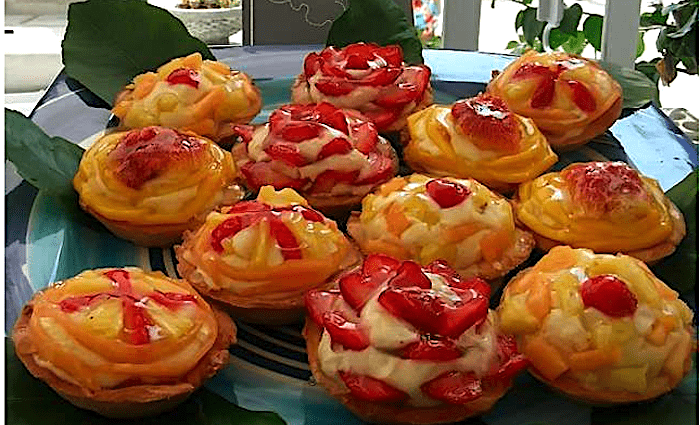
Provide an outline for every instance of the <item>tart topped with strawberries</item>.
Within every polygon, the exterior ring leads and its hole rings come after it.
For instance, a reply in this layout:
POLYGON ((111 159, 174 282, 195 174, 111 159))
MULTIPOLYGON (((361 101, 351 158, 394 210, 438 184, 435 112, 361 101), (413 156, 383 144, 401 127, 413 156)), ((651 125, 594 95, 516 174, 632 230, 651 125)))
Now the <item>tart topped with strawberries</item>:
POLYGON ((506 191, 513 190, 517 184, 535 178, 552 166, 557 160, 545 138, 530 119, 512 112, 501 98, 487 94, 480 94, 472 98, 459 100, 451 106, 434 105, 408 116, 409 141, 404 150, 405 160, 414 170, 439 175, 448 175, 461 178, 471 177, 495 190, 506 191))
POLYGON ((373 122, 381 133, 400 131, 405 127, 407 116, 413 112, 421 109, 432 103, 432 90, 430 84, 431 69, 424 65, 408 65, 403 60, 403 51, 399 45, 379 46, 373 43, 360 42, 340 48, 329 46, 318 52, 309 53, 304 60, 303 71, 297 78, 292 88, 291 98, 293 103, 303 104, 329 102, 338 107, 358 110, 373 122))
POLYGON ((486 412, 508 389, 515 374, 527 366, 527 361, 517 350, 513 338, 499 333, 494 314, 488 310, 490 286, 480 278, 463 279, 443 261, 436 261, 424 267, 410 260, 401 261, 382 254, 371 254, 364 261, 362 267, 339 277, 338 290, 313 290, 306 293, 307 320, 304 332, 311 369, 317 381, 351 410, 365 420, 394 423, 440 423, 457 421, 486 412))
POLYGON ((136 128, 157 125, 191 131, 219 142, 223 142, 230 137, 233 125, 248 123, 261 110, 262 98, 259 91, 250 78, 244 73, 230 69, 228 65, 217 61, 203 60, 200 53, 194 53, 188 56, 174 59, 158 68, 156 72, 146 72, 135 77, 116 98, 112 111, 120 120, 120 126, 124 128, 136 128))
POLYGON ((503 332, 515 334, 520 349, 532 363, 532 371, 543 381, 570 396, 595 403, 626 403, 651 399, 672 390, 689 371, 693 353, 697 350, 696 331, 692 327, 693 313, 674 291, 656 277, 642 261, 626 255, 595 254, 590 250, 562 246, 554 248, 533 267, 518 274, 506 287, 497 311, 503 332))
POLYGON ((558 244, 591 249, 597 252, 610 253, 622 252, 648 262, 654 262, 671 254, 685 235, 685 221, 679 210, 663 192, 657 181, 644 176, 623 162, 592 162, 571 164, 559 172, 549 173, 520 186, 515 203, 516 218, 534 232, 539 247, 546 250, 558 244))
POLYGON ((605 131, 619 117, 622 107, 622 90, 620 85, 604 70, 595 62, 576 55, 560 52, 540 53, 529 51, 517 59, 488 83, 487 92, 502 98, 513 112, 533 119, 535 123, 555 149, 569 148, 584 144, 589 140, 605 131))
POLYGON ((327 280, 359 260, 359 254, 333 221, 310 207, 305 199, 289 188, 276 191, 270 185, 260 189, 257 200, 240 202, 209 214, 204 224, 197 230, 185 233, 183 244, 175 248, 179 273, 204 295, 226 304, 234 315, 253 322, 272 323, 292 322, 303 314, 303 294, 307 290, 327 285, 327 280))
POLYGON ((256 128, 243 126, 238 127, 240 137, 243 142, 235 146, 232 152, 248 186, 254 191, 265 185, 271 185, 278 189, 289 187, 294 189, 304 196, 312 206, 328 213, 345 210, 360 203, 361 199, 375 187, 391 179, 398 170, 398 159, 391 145, 377 133, 376 126, 356 111, 339 109, 328 102, 318 104, 281 106, 272 113, 267 124, 256 128))
POLYGON ((531 233, 516 227, 511 206, 507 200, 473 179, 433 178, 418 173, 404 177, 396 177, 365 198, 362 203, 362 212, 353 214, 347 223, 348 231, 364 253, 383 253, 402 259, 410 259, 426 265, 437 259, 444 259, 463 277, 479 276, 489 280, 502 276, 528 258, 535 244, 531 233))
POLYGON ((112 417, 133 417, 158 413, 182 401, 227 362, 229 345, 235 342, 235 326, 229 317, 212 309, 186 282, 170 279, 159 272, 145 272, 137 268, 125 268, 88 270, 37 293, 24 308, 12 334, 18 356, 33 375, 43 380, 62 396, 78 406, 112 417))

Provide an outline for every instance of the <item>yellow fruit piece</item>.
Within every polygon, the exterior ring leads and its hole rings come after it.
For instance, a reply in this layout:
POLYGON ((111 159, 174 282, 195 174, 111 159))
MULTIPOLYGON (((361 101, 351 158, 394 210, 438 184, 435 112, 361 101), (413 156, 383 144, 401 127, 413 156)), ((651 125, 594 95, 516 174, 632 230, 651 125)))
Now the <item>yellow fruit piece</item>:
POLYGON ((153 89, 158 80, 157 75, 151 71, 147 73, 141 74, 135 77, 134 80, 135 88, 134 86, 133 97, 136 99, 142 99, 148 95, 153 89))
POLYGON ((262 186, 256 199, 260 202, 276 207, 283 207, 293 205, 299 205, 308 206, 308 202, 304 198, 291 188, 286 188, 276 191, 273 186, 262 186))
POLYGON ((431 208, 427 201, 417 196, 408 196, 403 204, 405 210, 405 214, 410 217, 413 217, 419 221, 425 222, 427 224, 432 226, 438 223, 440 219, 440 214, 431 208))
POLYGON ((116 338, 122 330, 123 324, 121 301, 117 299, 109 299, 98 304, 94 308, 77 313, 75 317, 88 331, 94 334, 108 338, 116 338))
POLYGON ((614 342, 613 337, 613 326, 606 324, 599 324, 592 329, 593 338, 595 346, 600 349, 604 349, 610 346, 614 342))
POLYGON ((552 272, 567 269, 574 266, 577 262, 576 252, 571 248, 567 246, 556 246, 550 250, 548 254, 543 257, 534 267, 534 269, 543 272, 552 272))
POLYGON ((424 245, 419 255, 421 264, 425 265, 437 259, 443 259, 449 262, 454 262, 456 255, 456 245, 453 244, 449 245, 440 245, 433 243, 429 243, 424 245))
POLYGON ((474 234, 478 231, 483 229, 482 225, 475 223, 466 223, 453 227, 447 228, 444 233, 444 241, 447 243, 458 243, 462 241, 470 236, 474 234))
POLYGON ((498 308, 501 329, 504 333, 515 334, 521 334, 535 332, 539 327, 539 322, 537 318, 529 312, 525 302, 526 302, 527 293, 520 294, 504 297, 501 304, 498 308))
POLYGON ((620 348, 616 346, 606 349, 598 348, 581 352, 572 353, 569 357, 569 365, 573 371, 594 370, 604 367, 617 364, 622 359, 622 353, 620 348))
POLYGON ((541 335, 527 340, 522 351, 532 364, 542 376, 549 380, 554 380, 570 369, 569 366, 565 360, 556 348, 548 343, 541 335))
POLYGON ((191 329, 192 329, 194 323, 187 313, 188 309, 186 306, 173 311, 151 300, 146 303, 146 307, 149 315, 156 325, 163 329, 166 333, 174 338, 178 338, 183 335, 191 329))
POLYGON ((97 276, 97 273, 91 273, 87 275, 79 275, 71 279, 70 284, 68 285, 59 285, 62 289, 66 297, 74 295, 89 294, 108 291, 113 288, 113 284, 111 280, 105 276, 97 276))
POLYGON ((384 216, 387 228, 391 233, 398 237, 411 225, 411 222, 404 213, 404 208, 398 203, 394 202, 387 208, 384 216))
POLYGON ((693 340, 689 332, 682 332, 681 339, 676 346, 670 353, 661 369, 671 378, 673 384, 681 380, 685 374, 685 365, 690 349, 690 345, 693 340))
POLYGON ((646 391, 647 385, 646 372, 648 367, 646 365, 642 367, 622 368, 610 370, 609 383, 613 388, 619 388, 628 391, 642 393, 646 391))
MULTIPOLYGON (((181 59, 181 66, 187 68, 195 70, 199 70, 202 66, 203 62, 202 57, 200 53, 193 53, 181 59)), ((206 62, 211 62, 210 60, 206 62)))
POLYGON ((611 323, 612 331, 612 340, 618 344, 623 344, 631 338, 636 336, 636 331, 633 324, 631 320, 616 320, 611 323))
POLYGON ((557 278, 553 283, 557 298, 558 306, 569 315, 578 315, 583 311, 584 307, 580 294, 578 278, 570 273, 565 273, 557 278))
POLYGON ((659 346, 663 346, 670 331, 676 327, 676 321, 674 317, 669 315, 665 315, 656 319, 656 321, 652 325, 651 330, 645 337, 647 341, 654 345, 659 346))
POLYGON ((406 184, 406 180, 402 177, 396 177, 379 187, 379 194, 385 197, 392 193, 392 192, 401 190, 404 186, 406 184))
POLYGON ((208 68, 220 74, 226 75, 230 74, 230 67, 224 63, 223 62, 206 60, 204 63, 205 68, 208 68))

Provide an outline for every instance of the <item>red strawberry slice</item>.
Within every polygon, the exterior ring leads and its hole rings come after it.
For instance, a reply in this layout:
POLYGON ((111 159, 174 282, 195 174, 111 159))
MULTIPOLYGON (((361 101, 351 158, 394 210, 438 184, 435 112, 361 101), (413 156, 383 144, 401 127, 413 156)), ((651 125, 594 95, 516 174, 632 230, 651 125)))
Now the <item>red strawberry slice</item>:
POLYGON ((107 294, 91 294, 89 295, 77 296, 64 299, 59 303, 59 305, 62 311, 67 313, 71 313, 75 312, 84 307, 86 307, 93 303, 106 298, 111 297, 107 294))
POLYGON ((334 61, 323 61, 321 64, 321 73, 325 76, 333 77, 337 77, 343 79, 348 79, 352 78, 350 74, 345 71, 341 66, 340 62, 334 61))
POLYGON ((351 54, 347 56, 347 60, 345 66, 348 69, 353 69, 360 70, 369 69, 370 66, 368 62, 367 58, 363 57, 363 55, 357 54, 351 54))
POLYGON ((201 77, 197 71, 190 69, 184 68, 180 68, 173 71, 166 77, 166 81, 171 85, 182 84, 190 86, 197 89, 201 81, 201 77))
POLYGON ((383 67, 375 70, 368 76, 362 79, 357 81, 359 84, 372 86, 377 87, 386 86, 395 82, 395 81, 401 74, 403 70, 399 67, 383 67))
POLYGON ((464 292, 458 294, 462 297, 462 301, 457 303, 455 306, 445 305, 444 309, 440 315, 438 324, 440 331, 439 333, 445 336, 456 338, 468 329, 483 322, 488 313, 488 299, 475 292, 464 292), (473 298, 465 300, 465 294, 473 296, 473 298))
POLYGON ((225 239, 234 236, 244 228, 244 220, 242 216, 237 215, 227 219, 216 227, 212 232, 210 243, 212 247, 216 252, 221 253, 224 249, 221 242, 225 239))
POLYGON ((432 179, 426 185, 426 190, 429 196, 442 208, 450 208, 463 202, 471 193, 469 188, 459 183, 444 179, 432 179))
POLYGON ((346 81, 339 81, 327 79, 323 80, 320 80, 315 83, 315 87, 323 94, 327 96, 336 97, 342 96, 348 94, 353 91, 355 87, 353 83, 346 81))
POLYGON ((273 160, 281 161, 291 166, 299 167, 307 164, 307 160, 300 153, 298 146, 290 143, 276 142, 266 147, 264 150, 273 160))
POLYGON ((375 50, 375 55, 380 57, 386 61, 388 65, 398 67, 402 65, 403 61, 403 53, 401 47, 398 45, 389 45, 387 46, 381 47, 375 50))
POLYGON ((286 125, 281 129, 280 134, 282 138, 288 141, 297 143, 306 140, 316 138, 321 132, 321 128, 317 123, 309 122, 294 122, 286 125))
POLYGON ((356 351, 361 351, 370 346, 370 341, 368 335, 360 328, 358 324, 349 321, 339 313, 334 311, 328 311, 323 314, 323 326, 330 335, 332 344, 338 344, 349 350, 356 351))
POLYGON ((379 272, 383 272, 387 274, 395 272, 401 264, 401 262, 385 254, 370 254, 365 259, 363 263, 362 271, 365 276, 369 276, 379 272))
POLYGON ((472 289, 487 299, 490 298, 491 292, 491 287, 486 281, 479 277, 472 277, 467 279, 462 279, 457 283, 450 285, 456 288, 467 290, 472 289))
POLYGON ((365 304, 383 281, 362 276, 360 272, 356 271, 345 275, 339 280, 339 288, 346 302, 357 311, 360 311, 365 304))
POLYGON ((538 109, 542 109, 548 107, 551 103, 554 97, 555 89, 555 80, 550 78, 546 78, 541 81, 538 85, 533 93, 530 103, 531 107, 538 109))
POLYGON ((443 374, 421 386, 421 390, 427 395, 435 399, 448 403, 461 405, 477 399, 481 396, 482 392, 481 380, 472 372, 464 373, 466 372, 451 371, 443 374))
POLYGON ((322 60, 320 56, 316 52, 311 52, 305 57, 304 62, 304 73, 307 80, 314 75, 320 69, 322 60))
POLYGON ((402 107, 415 100, 422 94, 415 85, 408 83, 401 83, 403 84, 393 86, 382 92, 380 96, 376 98, 373 102, 382 107, 402 107))
POLYGON ((516 341, 512 335, 498 335, 497 341, 499 364, 498 370, 488 378, 505 382, 509 382, 515 375, 529 366, 530 362, 526 359, 524 355, 518 352, 516 341))
POLYGON ((552 78, 555 77, 554 72, 547 66, 542 65, 534 63, 525 63, 518 68, 513 74, 513 79, 516 80, 536 76, 552 78))
POLYGON ((240 213, 250 213, 268 211, 272 209, 269 205, 264 204, 257 201, 242 201, 230 206, 222 208, 222 212, 229 214, 240 213))
POLYGON ((636 311, 638 302, 635 295, 622 280, 612 275, 600 275, 588 279, 582 283, 580 290, 583 302, 586 307, 592 307, 597 309, 607 315, 613 317, 623 317, 632 316, 636 311))
POLYGON ((143 345, 150 342, 150 338, 147 327, 153 324, 146 314, 144 309, 134 303, 131 299, 123 298, 122 302, 123 318, 124 322, 123 329, 129 342, 134 345, 143 345))
POLYGON ((398 402, 407 399, 408 395, 402 391, 378 379, 370 377, 366 375, 361 375, 346 371, 339 371, 338 374, 350 391, 352 396, 364 401, 373 402, 398 402))
POLYGON ((363 111, 363 113, 367 118, 370 121, 374 124, 379 132, 383 131, 390 127, 399 117, 401 114, 401 108, 390 108, 386 109, 367 111, 363 111))
POLYGON ((246 184, 253 190, 258 190, 265 185, 271 185, 277 190, 289 187, 301 192, 309 182, 309 178, 303 178, 298 179, 292 178, 272 169, 269 162, 251 162, 244 163, 241 167, 241 172, 246 180, 246 184))
POLYGON ((475 277, 464 279, 443 259, 436 259, 425 267, 426 270, 431 273, 437 274, 443 277, 451 287, 466 290, 472 289, 487 298, 490 298, 491 288, 489 284, 481 278, 475 277))
POLYGON ((333 139, 322 147, 317 157, 317 161, 319 161, 330 156, 335 155, 343 155, 351 152, 353 148, 350 142, 346 138, 338 137, 333 139))
POLYGON ((374 124, 370 122, 360 122, 362 123, 353 124, 350 129, 353 136, 357 141, 356 144, 356 148, 361 152, 366 155, 375 150, 375 148, 379 142, 379 138, 377 130, 374 124))
POLYGON ((325 218, 322 214, 315 210, 305 207, 301 205, 295 205, 290 208, 290 210, 301 213, 304 218, 305 219, 312 222, 324 222, 325 218))
POLYGON ((317 193, 328 193, 338 183, 348 183, 352 184, 356 180, 359 170, 347 171, 349 172, 334 170, 326 170, 318 175, 315 180, 310 192, 317 193))
POLYGON ((596 107, 596 103, 595 99, 591 93, 584 84, 578 81, 571 80, 566 82, 572 91, 572 97, 575 104, 582 110, 589 113, 595 111, 596 107))
POLYGON ((318 121, 331 127, 343 132, 343 133, 348 134, 348 126, 346 117, 344 112, 340 109, 327 102, 323 102, 315 106, 315 108, 319 116, 318 121))
POLYGON ((246 125, 241 124, 237 125, 233 125, 231 128, 231 133, 229 137, 233 139, 238 139, 247 146, 252 139, 254 131, 255 131, 255 127, 251 125, 246 125))
POLYGON ((193 295, 189 294, 176 293, 168 292, 164 293, 164 292, 157 291, 147 295, 153 300, 171 310, 175 310, 187 303, 195 303, 196 299, 193 295))
POLYGON ((391 158, 374 153, 370 153, 368 156, 371 171, 361 179, 355 182, 357 185, 376 184, 387 181, 395 175, 397 171, 397 166, 394 160, 391 158))
POLYGON ((424 289, 429 289, 432 287, 432 283, 428 277, 424 274, 420 265, 413 261, 407 260, 402 262, 396 271, 396 275, 389 281, 389 286, 397 288, 404 287, 416 287, 424 289))
POLYGON ((418 341, 410 344, 400 350, 400 357, 406 359, 433 361, 437 362, 444 361, 450 361, 461 357, 462 353, 453 340, 445 338, 425 337, 418 341))
POLYGON ((338 304, 339 300, 342 300, 340 291, 336 290, 330 290, 326 291, 322 290, 310 290, 305 293, 304 298, 304 303, 309 316, 319 327, 323 328, 324 324, 323 316, 325 313, 333 310, 333 306, 338 304))
POLYGON ((271 235, 275 238, 278 247, 284 260, 301 259, 302 255, 298 242, 294 234, 285 223, 278 218, 275 217, 268 220, 271 235))

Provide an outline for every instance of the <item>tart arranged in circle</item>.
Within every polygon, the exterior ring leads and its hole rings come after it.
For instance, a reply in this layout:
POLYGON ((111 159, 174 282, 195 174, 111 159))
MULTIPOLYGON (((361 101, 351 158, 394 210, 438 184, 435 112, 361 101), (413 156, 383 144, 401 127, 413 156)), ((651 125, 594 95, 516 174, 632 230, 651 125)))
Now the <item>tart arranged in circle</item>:
POLYGON ((95 142, 83 155, 77 172, 73 180, 73 184, 80 197, 80 206, 99 220, 112 232, 118 236, 143 246, 166 246, 180 240, 183 231, 197 227, 209 212, 219 205, 236 202, 243 197, 243 190, 236 184, 237 174, 232 156, 210 140, 191 133, 153 126, 140 129, 106 134, 95 142))
POLYGON ((424 65, 409 65, 403 62, 403 51, 399 45, 391 45, 381 47, 375 44, 359 42, 342 48, 330 46, 317 53, 311 52, 304 58, 303 70, 294 83, 291 94, 292 102, 301 104, 329 102, 338 107, 359 110, 373 122, 382 133, 402 130, 406 124, 406 117, 413 112, 421 109, 432 103, 432 90, 430 84, 431 69, 424 65))
POLYGON ((262 99, 259 91, 250 78, 244 73, 232 70, 225 63, 208 60, 202 60, 201 53, 194 53, 186 57, 176 58, 163 65, 155 72, 147 72, 139 75, 117 95, 112 111, 120 120, 121 128, 137 128, 156 125, 191 131, 219 142, 230 136, 233 125, 248 123, 261 109, 262 99))
POLYGON ((622 90, 620 85, 604 70, 595 62, 582 57, 562 52, 538 53, 530 50, 510 64, 489 83, 486 91, 502 98, 513 112, 533 119, 537 126, 547 138, 552 147, 556 149, 568 148, 583 144, 594 137, 606 131, 619 116, 622 108, 622 90))
POLYGON ((517 219, 534 232, 539 247, 546 250, 557 244, 564 244, 579 248, 589 248, 597 252, 608 253, 622 252, 648 262, 653 262, 671 254, 685 235, 685 223, 681 212, 664 194, 657 181, 642 175, 623 162, 592 162, 571 164, 559 172, 549 173, 520 186, 515 203, 517 219))
POLYGON ((307 290, 327 285, 327 280, 359 260, 359 254, 333 221, 311 208, 303 198, 289 188, 277 192, 270 186, 264 186, 255 201, 244 201, 209 214, 204 224, 197 230, 185 233, 183 244, 175 248, 178 261, 178 270, 201 294, 226 304, 233 314, 248 321, 266 323, 286 323, 299 319, 303 312, 303 294, 307 290))
POLYGON ((352 216, 347 223, 348 231, 364 253, 384 253, 400 259, 410 259, 426 265, 437 259, 443 259, 463 277, 479 276, 489 280, 502 276, 528 258, 535 244, 533 237, 529 232, 516 227, 512 209, 508 201, 473 179, 433 178, 418 174, 405 177, 396 177, 363 199, 361 212, 352 216))
POLYGON ((386 423, 436 423, 453 422, 484 413, 507 391, 515 374, 529 364, 517 350, 515 340, 499 331, 493 312, 488 309, 490 286, 480 278, 463 279, 443 261, 436 261, 424 268, 411 260, 402 261, 380 254, 372 254, 367 257, 361 267, 340 277, 337 290, 311 290, 306 295, 307 319, 304 331, 311 370, 316 380, 347 407, 364 420, 386 423))
POLYGON ((408 117, 409 142, 404 149, 405 160, 414 170, 439 175, 448 175, 461 178, 471 177, 493 189, 504 191, 513 190, 520 183, 535 178, 551 167, 557 160, 545 138, 530 119, 513 113, 500 98, 485 93, 475 97, 458 101, 452 106, 433 105, 408 117))
POLYGON ((235 342, 236 327, 228 316, 211 308, 186 282, 168 278, 159 272, 145 272, 139 268, 128 268, 88 270, 36 293, 23 310, 14 328, 12 337, 17 355, 34 376, 44 381, 62 396, 77 406, 111 417, 136 417, 155 414, 173 407, 182 401, 227 363, 229 346, 235 342))
POLYGON ((534 374, 546 383, 575 398, 597 403, 626 403, 654 398, 673 389, 689 371, 692 353, 697 350, 691 323, 693 313, 671 288, 655 277, 642 261, 626 255, 595 254, 590 250, 561 246, 554 248, 533 267, 518 274, 506 287, 498 311, 502 331, 516 335, 520 349, 531 362, 534 374))
POLYGON ((294 189, 304 196, 313 207, 329 213, 359 205, 361 199, 375 187, 391 179, 398 171, 398 159, 391 145, 377 133, 376 127, 356 111, 339 109, 329 103, 282 106, 272 113, 267 124, 255 128, 239 126, 239 133, 243 142, 235 146, 232 152, 248 186, 255 191, 265 185, 271 185, 278 189, 289 187, 294 189))

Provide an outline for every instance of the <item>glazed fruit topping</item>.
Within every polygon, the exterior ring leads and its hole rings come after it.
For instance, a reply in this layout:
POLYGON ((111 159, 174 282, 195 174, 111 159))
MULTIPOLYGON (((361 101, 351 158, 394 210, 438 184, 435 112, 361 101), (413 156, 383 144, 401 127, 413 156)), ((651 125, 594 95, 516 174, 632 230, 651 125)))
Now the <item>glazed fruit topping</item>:
POLYGON ((448 208, 461 204, 471 193, 469 188, 459 183, 444 179, 432 179, 426 185, 426 190, 429 196, 442 208, 448 208))
POLYGON ((407 260, 402 262, 396 271, 396 275, 389 281, 389 286, 397 288, 408 287, 416 287, 424 289, 429 289, 432 287, 432 283, 428 277, 424 274, 420 265, 413 261, 407 260))
POLYGON ((527 78, 536 78, 540 80, 532 95, 530 104, 533 108, 542 109, 549 107, 554 99, 556 82, 561 81, 570 88, 571 98, 578 107, 585 112, 591 112, 595 110, 596 106, 595 99, 587 87, 580 81, 560 79, 561 75, 568 70, 586 65, 582 60, 575 58, 570 59, 558 60, 551 65, 547 66, 537 63, 526 63, 513 73, 513 80, 517 80, 527 78))
POLYGON ((461 405, 479 398, 483 392, 481 380, 472 372, 464 373, 466 372, 451 371, 445 373, 422 385, 421 389, 424 393, 433 398, 447 403, 461 405))
POLYGON ((338 344, 348 350, 361 351, 370 346, 370 341, 368 335, 362 330, 358 324, 347 320, 344 316, 337 312, 333 311, 328 311, 323 314, 323 326, 330 336, 332 344, 338 344))
POLYGON ((572 193, 574 201, 579 202, 591 212, 600 213, 609 212, 624 205, 631 200, 646 201, 647 197, 642 180, 637 172, 623 162, 590 162, 592 163, 577 164, 569 167, 561 173, 572 193))
POLYGON ((271 133, 285 140, 296 143, 317 137, 322 133, 322 124, 342 132, 348 135, 347 119, 343 111, 326 102, 318 104, 302 105, 285 105, 275 110, 270 116, 269 120, 271 133))
POLYGON ((300 152, 298 146, 291 143, 278 142, 278 143, 268 145, 264 150, 273 160, 281 161, 293 167, 298 167, 306 165, 307 161, 300 152))
POLYGON ((333 139, 322 147, 316 159, 318 161, 333 155, 343 155, 351 152, 353 148, 350 142, 345 138, 338 137, 333 139))
POLYGON ((265 162, 256 162, 251 161, 244 163, 241 167, 241 171, 249 187, 254 190, 259 190, 262 186, 269 185, 273 186, 277 191, 285 188, 291 188, 297 191, 302 191, 311 181, 307 178, 293 178, 270 167, 269 163, 265 162))
POLYGON ((370 254, 365 260, 361 269, 347 274, 341 277, 339 281, 339 287, 345 301, 357 311, 360 311, 379 286, 395 275, 400 265, 399 261, 382 254, 370 254))
POLYGON ((190 163, 205 150, 205 143, 195 136, 186 135, 167 128, 151 126, 140 129, 131 130, 127 133, 110 154, 116 165, 115 175, 127 186, 134 189, 138 189, 147 182, 157 177, 167 170, 172 165, 190 163))
POLYGON ((473 143, 478 147, 482 149, 513 153, 518 151, 520 143, 520 131, 518 122, 503 100, 498 97, 487 94, 480 94, 475 97, 455 102, 451 110, 452 114, 463 133, 470 136, 473 143))
POLYGON ((170 85, 182 84, 190 86, 196 89, 199 85, 201 81, 201 76, 197 71, 190 69, 184 68, 180 68, 173 71, 167 76, 166 80, 170 85))
POLYGON ((428 272, 440 275, 447 280, 448 284, 452 287, 467 290, 471 288, 486 298, 490 298, 491 288, 487 282, 481 278, 477 277, 472 277, 464 280, 444 259, 436 259, 425 267, 428 272))
POLYGON ((305 293, 304 298, 304 302, 308 315, 318 327, 324 328, 324 319, 323 317, 325 313, 333 310, 335 305, 342 302, 341 293, 337 290, 310 290, 305 293))
POLYGON ((638 302, 636 296, 630 290, 625 283, 618 278, 612 275, 600 275, 588 279, 581 284, 581 295, 583 303, 587 307, 593 307, 609 316, 618 318, 631 316, 635 313, 638 302))
POLYGON ((350 391, 352 396, 364 401, 373 402, 397 402, 407 399, 408 395, 402 391, 388 384, 381 380, 364 375, 360 375, 345 371, 339 371, 338 374, 350 391))
POLYGON ((499 380, 503 382, 508 382, 521 371, 527 368, 530 364, 523 354, 518 351, 516 342, 513 336, 500 334, 497 339, 499 366, 495 374, 489 376, 489 379, 499 380))
POLYGON ((402 348, 400 354, 400 358, 415 360, 423 360, 436 362, 445 361, 450 361, 458 358, 462 356, 462 352, 452 339, 442 337, 424 336, 418 341, 410 344, 402 348))

